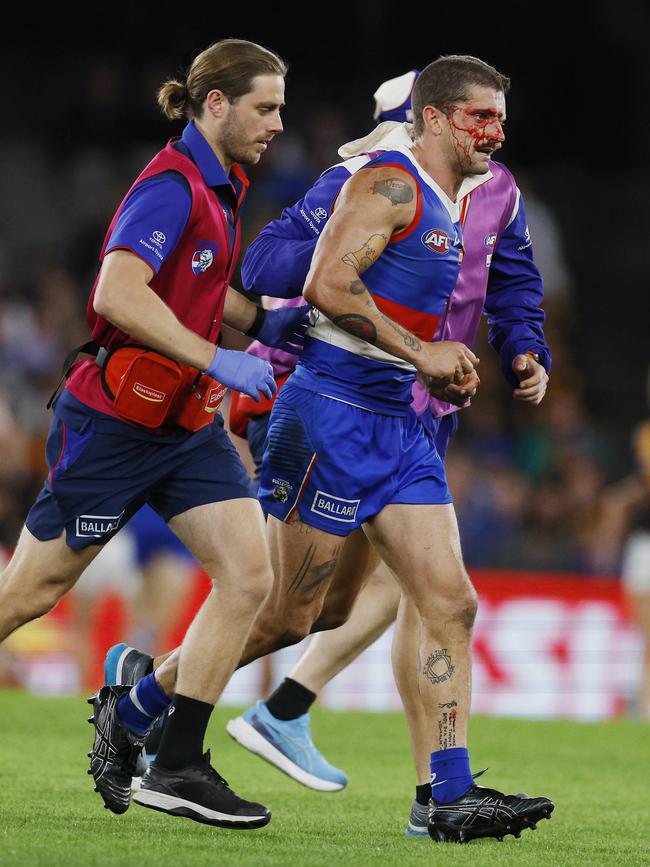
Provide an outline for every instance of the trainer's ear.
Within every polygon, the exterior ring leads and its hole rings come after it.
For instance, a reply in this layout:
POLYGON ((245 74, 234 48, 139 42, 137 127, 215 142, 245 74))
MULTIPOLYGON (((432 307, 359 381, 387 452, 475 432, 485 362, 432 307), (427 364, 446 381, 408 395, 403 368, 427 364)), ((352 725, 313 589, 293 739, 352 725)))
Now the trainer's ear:
POLYGON ((213 89, 207 94, 204 105, 205 109, 215 118, 219 118, 223 117, 228 102, 227 98, 223 92, 217 89, 213 89))

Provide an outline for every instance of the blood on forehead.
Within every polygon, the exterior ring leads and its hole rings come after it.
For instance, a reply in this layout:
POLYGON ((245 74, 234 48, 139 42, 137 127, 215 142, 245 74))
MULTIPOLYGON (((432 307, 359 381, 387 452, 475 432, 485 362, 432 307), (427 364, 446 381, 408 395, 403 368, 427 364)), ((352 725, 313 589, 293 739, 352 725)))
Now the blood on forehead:
POLYGON ((504 113, 488 107, 470 107, 462 105, 453 105, 448 108, 447 117, 452 129, 468 133, 477 143, 493 140, 502 141, 504 137, 501 124, 505 120, 504 113))

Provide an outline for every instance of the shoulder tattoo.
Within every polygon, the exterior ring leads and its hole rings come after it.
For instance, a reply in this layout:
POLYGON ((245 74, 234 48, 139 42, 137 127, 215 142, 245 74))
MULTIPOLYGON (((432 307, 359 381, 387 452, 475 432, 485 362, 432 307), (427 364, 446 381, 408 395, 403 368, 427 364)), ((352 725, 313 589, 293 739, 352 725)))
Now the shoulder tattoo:
POLYGON ((388 199, 392 205, 406 204, 412 201, 413 197, 413 190, 410 183, 398 177, 394 177, 377 181, 372 185, 371 193, 381 195, 388 199))

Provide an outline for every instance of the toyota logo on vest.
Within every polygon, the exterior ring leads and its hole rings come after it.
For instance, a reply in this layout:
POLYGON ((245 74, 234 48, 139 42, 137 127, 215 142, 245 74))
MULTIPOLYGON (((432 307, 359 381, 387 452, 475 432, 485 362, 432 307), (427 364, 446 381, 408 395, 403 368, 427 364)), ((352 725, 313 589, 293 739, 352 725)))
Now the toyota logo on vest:
POLYGON ((450 247, 450 236, 445 230, 438 228, 428 230, 422 235, 421 240, 426 247, 438 253, 445 253, 449 251, 450 247))

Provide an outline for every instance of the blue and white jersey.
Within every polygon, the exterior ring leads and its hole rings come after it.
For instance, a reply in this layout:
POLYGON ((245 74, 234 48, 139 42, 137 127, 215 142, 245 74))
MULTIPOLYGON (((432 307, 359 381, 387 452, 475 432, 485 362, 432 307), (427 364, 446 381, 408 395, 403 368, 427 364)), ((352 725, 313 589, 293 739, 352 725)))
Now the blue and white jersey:
MULTIPOLYGON (((446 312, 448 301, 457 279, 462 247, 459 208, 417 162, 407 145, 380 154, 370 161, 365 156, 345 163, 351 172, 385 166, 393 166, 407 172, 415 179, 417 191, 416 213, 408 227, 393 236, 379 258, 362 276, 379 310, 426 342, 432 340, 446 312)), ((337 326, 320 311, 316 311, 305 345, 304 351, 292 380, 295 384, 320 394, 376 412, 392 415, 406 415, 411 401, 411 389, 417 372, 410 363, 350 334, 337 326)))

